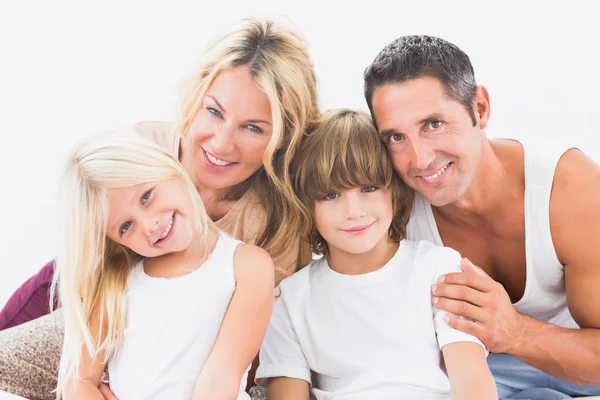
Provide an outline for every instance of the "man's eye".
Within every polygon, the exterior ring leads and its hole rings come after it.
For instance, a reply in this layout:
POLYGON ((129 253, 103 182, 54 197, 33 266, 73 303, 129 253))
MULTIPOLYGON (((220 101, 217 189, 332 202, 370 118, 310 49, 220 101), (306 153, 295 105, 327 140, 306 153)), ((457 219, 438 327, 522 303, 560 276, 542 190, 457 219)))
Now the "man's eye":
POLYGON ((329 193, 331 194, 327 194, 324 198, 326 200, 333 200, 339 197, 339 194, 335 193, 329 193))
POLYGON ((128 221, 121 226, 120 230, 120 234, 123 235, 129 229, 132 224, 132 222, 130 221, 128 221))
POLYGON ((141 198, 141 203, 144 204, 146 203, 150 196, 152 191, 152 189, 150 189, 143 194, 141 198))
POLYGON ((433 130, 439 129, 443 124, 442 122, 438 121, 433 121, 429 123, 429 127, 433 130))
POLYGON ((370 193, 376 191, 378 188, 375 186, 367 186, 367 187, 362 188, 363 192, 370 193))
POLYGON ((388 139, 390 143, 396 143, 402 141, 403 139, 402 135, 398 134, 391 134, 388 139))

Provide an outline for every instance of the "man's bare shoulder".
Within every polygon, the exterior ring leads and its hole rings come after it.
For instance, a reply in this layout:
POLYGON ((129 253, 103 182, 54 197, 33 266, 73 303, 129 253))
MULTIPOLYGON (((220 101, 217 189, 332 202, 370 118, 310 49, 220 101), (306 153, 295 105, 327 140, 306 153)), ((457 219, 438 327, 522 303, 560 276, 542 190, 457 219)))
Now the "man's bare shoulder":
POLYGON ((600 166, 579 150, 575 148, 571 148, 562 155, 556 167, 550 201, 550 218, 552 235, 559 258, 564 265, 568 264, 574 248, 573 242, 582 242, 587 236, 596 234, 600 220, 600 166))

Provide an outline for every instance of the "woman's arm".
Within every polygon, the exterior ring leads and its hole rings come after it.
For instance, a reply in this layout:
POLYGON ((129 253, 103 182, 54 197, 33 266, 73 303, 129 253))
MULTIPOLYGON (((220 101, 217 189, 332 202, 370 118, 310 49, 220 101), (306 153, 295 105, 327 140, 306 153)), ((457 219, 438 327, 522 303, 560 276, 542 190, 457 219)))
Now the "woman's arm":
POLYGON ((268 379, 268 400, 309 400, 310 394, 309 385, 307 381, 300 379, 284 377, 277 377, 268 379))
POLYGON ((493 399, 498 399, 495 382, 487 364, 485 350, 480 344, 472 342, 456 342, 445 345, 442 349, 444 359, 451 386, 452 398, 457 400, 468 399, 478 400, 493 399))
POLYGON ((247 244, 240 244, 234 254, 234 268, 236 283, 236 288, 221 326, 217 339, 196 383, 192 399, 237 399, 243 374, 251 363, 258 352, 268 325, 272 311, 274 298, 274 267, 271 259, 267 252, 255 246, 247 244))

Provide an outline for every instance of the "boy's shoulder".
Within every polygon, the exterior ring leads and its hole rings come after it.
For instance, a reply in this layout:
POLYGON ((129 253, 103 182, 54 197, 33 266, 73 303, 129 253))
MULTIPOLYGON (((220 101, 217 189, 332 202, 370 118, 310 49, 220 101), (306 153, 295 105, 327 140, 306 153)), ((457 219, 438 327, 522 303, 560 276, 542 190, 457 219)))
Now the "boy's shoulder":
POLYGON ((403 240, 401 246, 405 246, 405 252, 409 253, 409 257, 413 265, 414 266, 418 266, 421 271, 423 267, 429 267, 441 272, 454 269, 460 265, 461 255, 454 249, 447 247, 440 246, 425 240, 415 241, 403 240))
POLYGON ((434 258, 455 257, 460 254, 455 250, 451 248, 437 245, 429 241, 425 240, 414 241, 408 240, 403 240, 402 243, 404 246, 414 252, 414 257, 423 258, 421 257, 434 258))
POLYGON ((311 283, 315 275, 324 262, 323 259, 313 259, 309 264, 282 280, 278 286, 280 290, 280 296, 283 298, 293 298, 294 300, 301 299, 305 293, 309 295, 311 283))

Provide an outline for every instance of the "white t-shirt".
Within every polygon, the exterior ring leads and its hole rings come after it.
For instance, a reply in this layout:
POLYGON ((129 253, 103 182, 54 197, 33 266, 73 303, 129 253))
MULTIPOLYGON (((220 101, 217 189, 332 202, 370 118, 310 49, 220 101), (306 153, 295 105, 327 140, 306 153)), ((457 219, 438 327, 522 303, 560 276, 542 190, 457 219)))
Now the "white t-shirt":
MULTIPOLYGON (((145 273, 142 261, 130 273, 127 290, 127 312, 124 336, 115 354, 108 362, 111 389, 120 400, 143 400, 190 399, 197 379, 212 349, 236 286, 234 272, 234 253, 240 242, 222 233, 209 257, 199 268, 188 274, 171 279, 151 277, 145 273)), ((238 400, 251 399, 245 392, 247 370, 240 383, 238 400)))
POLYGON ((315 261, 280 283, 280 296, 276 299, 272 316, 260 353, 260 365, 256 374, 256 382, 265 388, 269 377, 290 377, 305 380, 311 385, 311 398, 322 400, 423 398, 428 399, 450 399, 450 384, 444 369, 441 348, 447 344, 457 342, 481 342, 475 337, 451 328, 443 319, 445 312, 432 307, 430 287, 441 274, 461 271, 460 265, 461 257, 456 251, 423 241, 418 243, 402 241, 396 254, 385 266, 376 271, 360 275, 343 275, 332 270, 324 259, 315 261))

